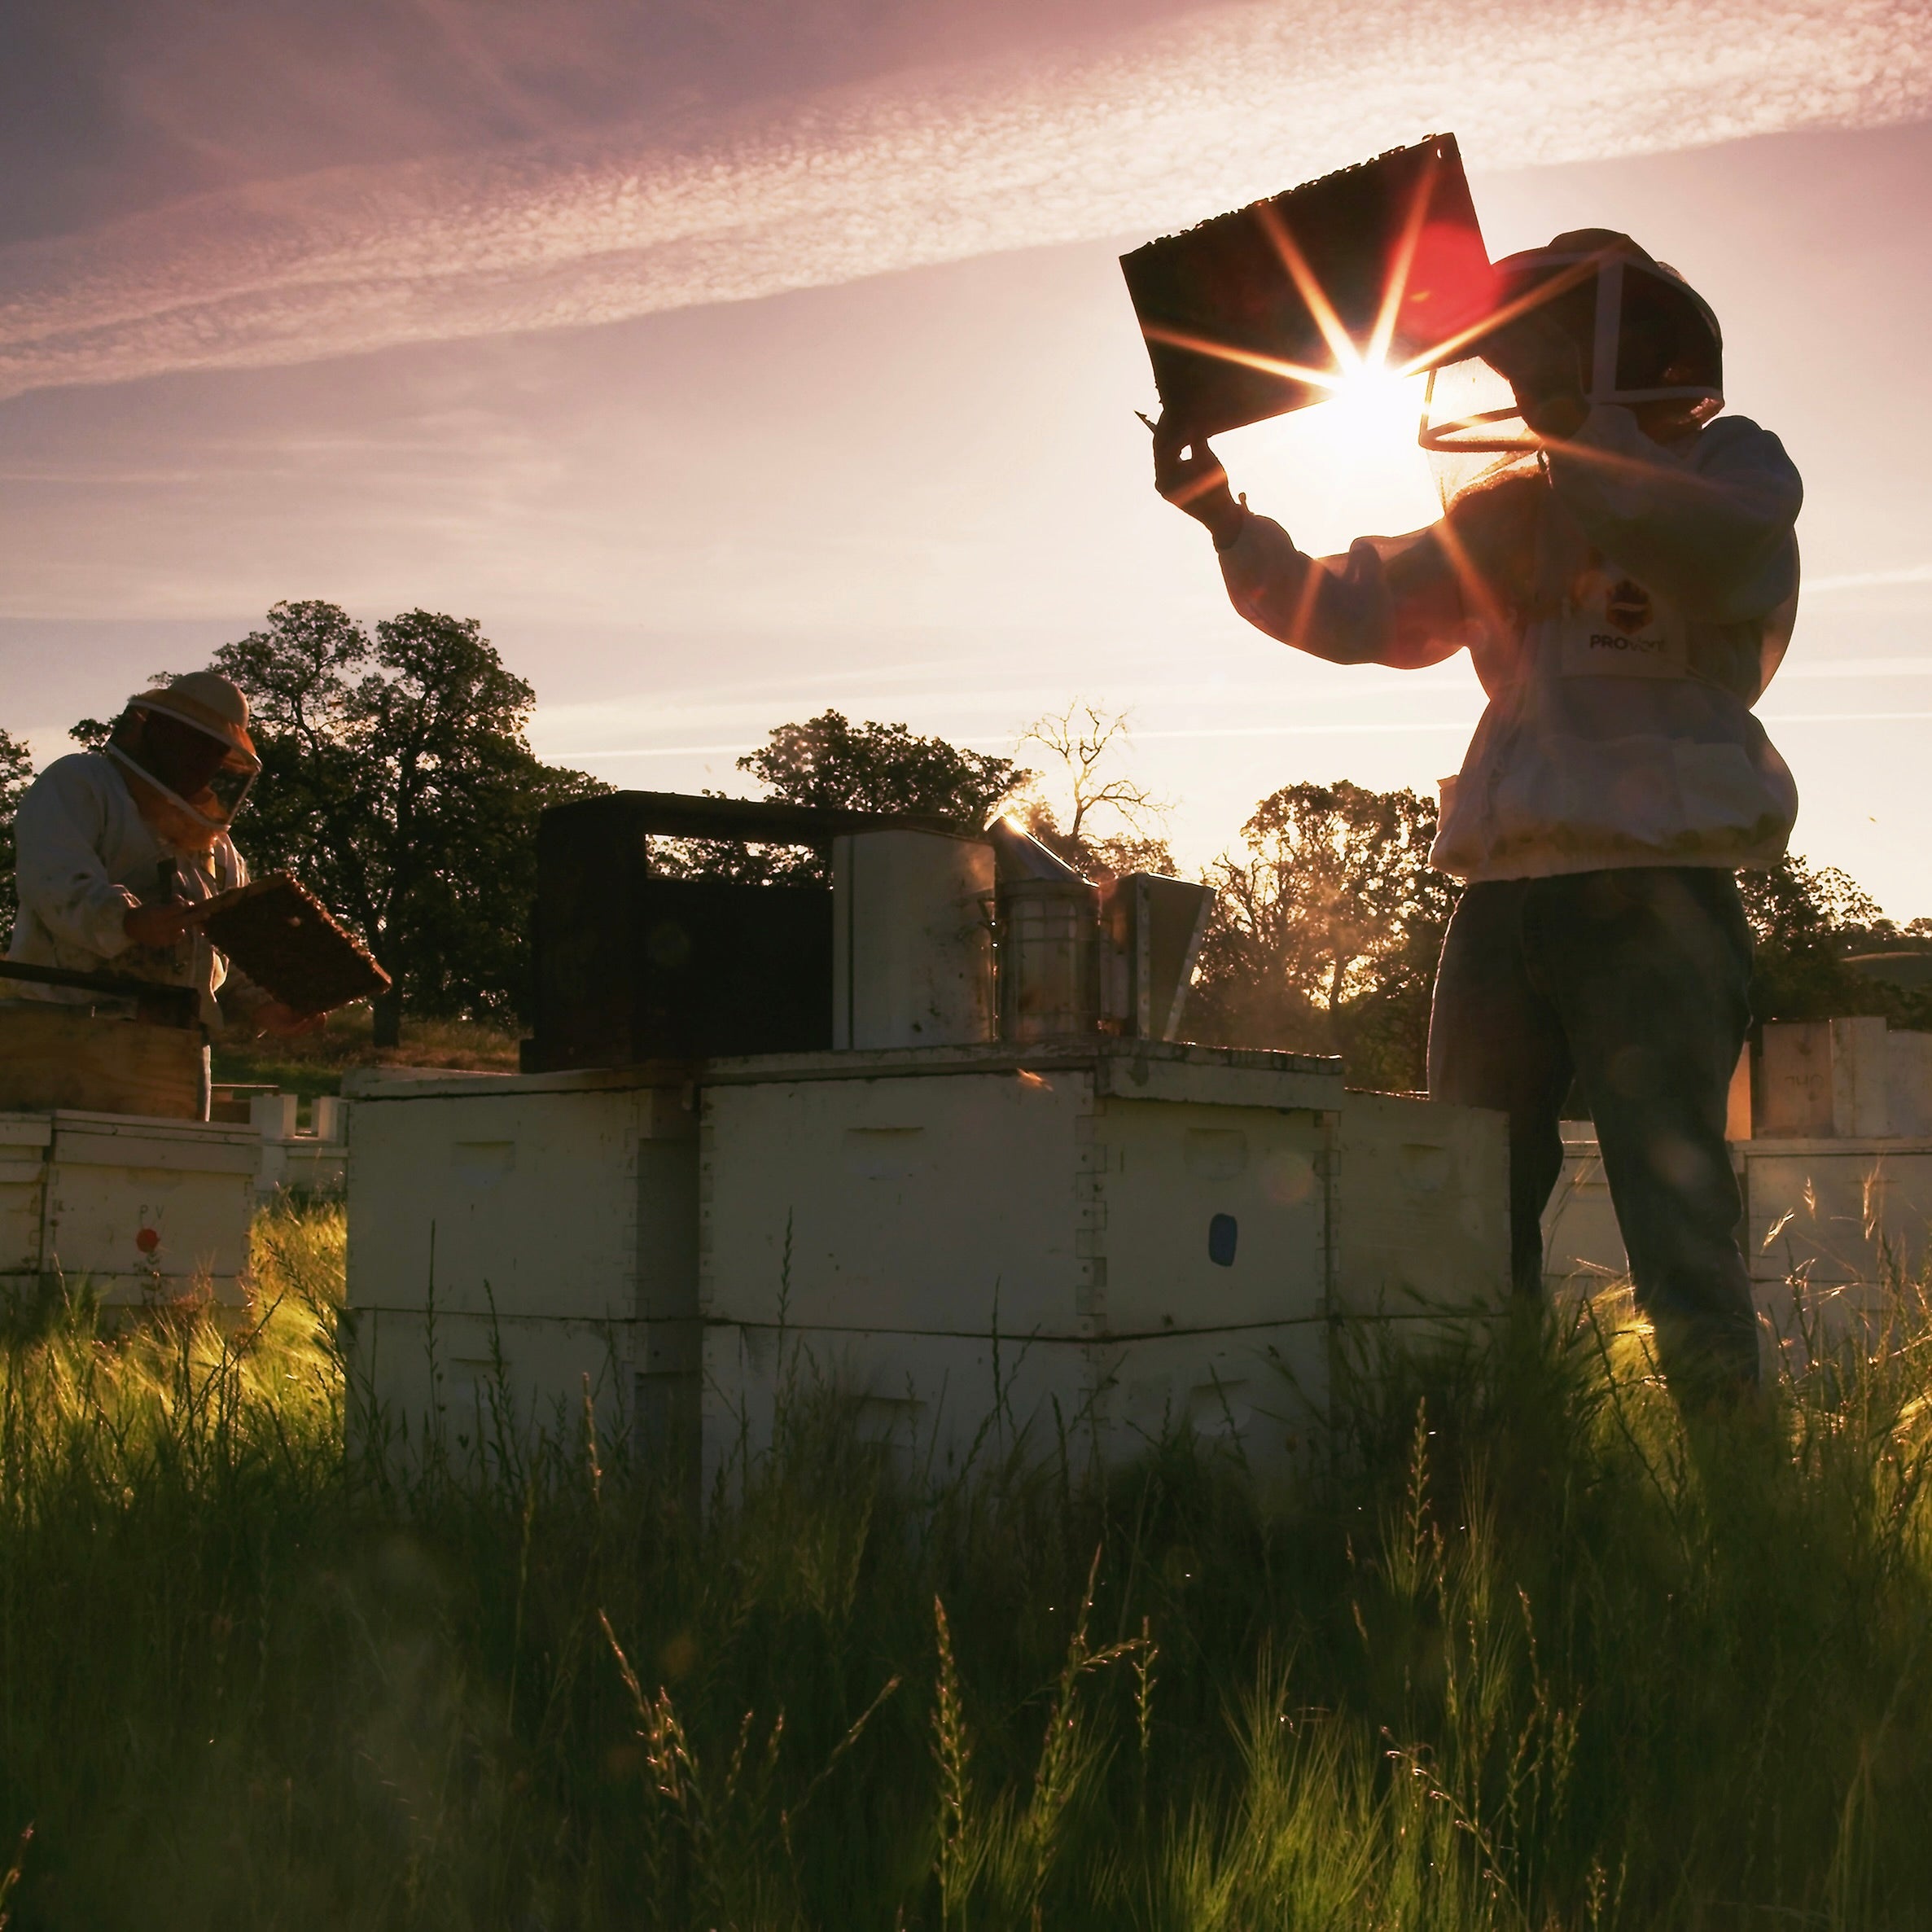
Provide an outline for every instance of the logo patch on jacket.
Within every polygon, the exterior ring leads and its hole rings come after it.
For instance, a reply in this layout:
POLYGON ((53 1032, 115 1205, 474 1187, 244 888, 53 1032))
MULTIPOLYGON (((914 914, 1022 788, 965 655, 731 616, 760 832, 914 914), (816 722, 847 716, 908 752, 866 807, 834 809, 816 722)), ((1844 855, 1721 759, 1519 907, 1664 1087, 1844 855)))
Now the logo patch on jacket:
POLYGON ((1592 564, 1575 580, 1562 616, 1553 624, 1561 675, 1679 679, 1688 673, 1688 639, 1681 615, 1636 579, 1592 564))
POLYGON ((1647 627, 1652 621, 1654 608, 1649 592, 1641 585, 1626 576, 1609 591, 1605 607, 1606 619, 1614 629, 1628 637, 1647 627))

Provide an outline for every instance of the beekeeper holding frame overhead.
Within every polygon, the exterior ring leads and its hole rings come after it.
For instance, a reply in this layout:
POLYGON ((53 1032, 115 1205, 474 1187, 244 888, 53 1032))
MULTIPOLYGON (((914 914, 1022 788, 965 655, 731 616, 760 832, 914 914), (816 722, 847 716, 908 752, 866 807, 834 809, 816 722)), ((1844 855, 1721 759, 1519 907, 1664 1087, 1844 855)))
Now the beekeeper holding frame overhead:
POLYGON ((1758 1382, 1757 1327, 1737 1233, 1741 1203, 1725 1141, 1726 1093, 1746 1032, 1752 948, 1734 873, 1779 860, 1798 808, 1793 778, 1750 710, 1780 662, 1796 611, 1801 479, 1776 436, 1722 410, 1721 336, 1715 315, 1678 275, 1620 234, 1586 230, 1497 264, 1504 324, 1433 380, 1426 447, 1485 466, 1430 528, 1399 539, 1358 538, 1345 555, 1315 561, 1234 496, 1208 444, 1168 417, 1155 430, 1156 488, 1211 531, 1234 607, 1268 634, 1331 662, 1422 668, 1468 648, 1489 701, 1457 777, 1444 781, 1434 864, 1468 882, 1445 939, 1435 990, 1428 1054, 1432 1097, 1505 1111, 1509 1124, 1514 1280, 1522 1294, 1541 1291, 1540 1216, 1562 1166, 1557 1112, 1574 1075, 1590 1106, 1636 1287, 1673 1383, 1720 1391, 1758 1382))

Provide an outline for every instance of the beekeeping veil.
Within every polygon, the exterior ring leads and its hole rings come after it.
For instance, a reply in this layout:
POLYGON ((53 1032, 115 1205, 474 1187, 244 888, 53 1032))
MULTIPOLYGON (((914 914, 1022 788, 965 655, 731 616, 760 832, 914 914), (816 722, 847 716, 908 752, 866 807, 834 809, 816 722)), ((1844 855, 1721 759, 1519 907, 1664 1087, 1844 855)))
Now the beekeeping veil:
POLYGON ((107 756, 186 817, 186 821, 210 835, 225 830, 240 808, 262 767, 248 729, 249 709, 246 696, 231 681, 213 672, 197 672, 178 677, 131 699, 105 749, 107 756))
POLYGON ((1483 356, 1485 340, 1509 323, 1533 313, 1549 318, 1575 348, 1585 396, 1591 404, 1628 405, 1666 401, 1681 403, 1687 422, 1702 422, 1723 407, 1722 336, 1715 313, 1674 269, 1657 261, 1628 236, 1603 229, 1560 234, 1548 247, 1509 256, 1495 264, 1497 306, 1491 331, 1473 332, 1460 359, 1439 365, 1429 379, 1420 440, 1432 456, 1464 467, 1474 458, 1485 467, 1538 448, 1507 380, 1483 356))

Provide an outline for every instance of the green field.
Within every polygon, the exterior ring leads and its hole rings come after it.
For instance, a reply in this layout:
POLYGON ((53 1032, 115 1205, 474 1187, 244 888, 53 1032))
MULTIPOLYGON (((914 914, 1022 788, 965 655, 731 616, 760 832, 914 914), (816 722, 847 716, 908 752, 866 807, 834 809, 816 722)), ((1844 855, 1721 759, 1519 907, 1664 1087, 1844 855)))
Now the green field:
POLYGON ((1781 1382, 1768 1417, 1685 1430, 1630 1334, 1529 1326, 1483 1361, 1371 1365, 1347 1395, 1323 1493, 1268 1502, 1214 1452, 1176 1440, 1111 1478, 1012 1452, 936 1490, 912 1487, 803 1372, 775 1453, 730 1482, 701 1526, 680 1492, 572 1419, 453 1415, 417 1465, 347 1452, 333 1321, 344 1252, 340 1212, 320 1208, 258 1224, 256 1321, 234 1337, 185 1314, 111 1339, 79 1302, 15 1318, 0 1391, 0 1845, 15 1926, 914 1927, 1906 1927, 1932 1924, 1931 1323, 1921 1295, 1871 1356, 1848 1349, 1781 1382))

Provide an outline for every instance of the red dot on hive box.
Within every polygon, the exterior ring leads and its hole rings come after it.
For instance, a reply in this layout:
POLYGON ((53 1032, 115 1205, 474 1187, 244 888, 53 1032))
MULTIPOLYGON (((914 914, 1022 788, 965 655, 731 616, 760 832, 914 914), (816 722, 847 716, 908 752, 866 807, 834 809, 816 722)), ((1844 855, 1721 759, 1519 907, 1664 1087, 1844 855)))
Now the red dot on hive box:
POLYGON ((143 1226, 138 1233, 135 1238, 136 1246, 143 1253, 152 1253, 160 1245, 160 1237, 157 1229, 143 1226))

